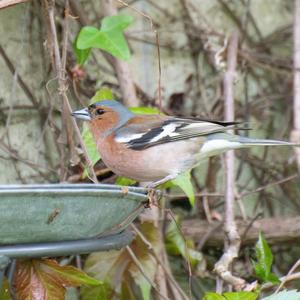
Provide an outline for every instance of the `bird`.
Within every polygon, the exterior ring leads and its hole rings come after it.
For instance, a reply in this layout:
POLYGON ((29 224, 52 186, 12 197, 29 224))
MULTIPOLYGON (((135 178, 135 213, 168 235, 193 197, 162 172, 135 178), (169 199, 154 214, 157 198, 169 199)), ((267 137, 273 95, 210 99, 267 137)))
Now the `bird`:
POLYGON ((215 121, 197 118, 183 118, 160 114, 148 115, 138 115, 134 114, 122 104, 115 100, 103 100, 92 104, 85 108, 71 112, 72 116, 88 122, 98 150, 104 163, 117 175, 128 177, 140 182, 148 182, 148 188, 154 188, 197 166, 201 161, 229 150, 259 146, 300 146, 297 144, 283 141, 264 139, 255 139, 234 134, 227 131, 235 129, 242 129, 239 122, 229 122, 215 121))

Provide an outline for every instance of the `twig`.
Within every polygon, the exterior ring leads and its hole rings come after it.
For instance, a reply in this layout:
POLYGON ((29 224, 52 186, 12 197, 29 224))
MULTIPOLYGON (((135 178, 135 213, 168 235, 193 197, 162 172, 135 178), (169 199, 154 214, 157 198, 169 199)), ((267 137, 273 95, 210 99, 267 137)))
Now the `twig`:
MULTIPOLYGON (((254 245, 257 240, 258 235, 260 231, 264 232, 265 237, 271 245, 288 245, 299 244, 300 238, 300 217, 284 217, 279 217, 256 219, 247 221, 239 220, 236 221, 239 234, 241 237, 242 246, 250 245, 254 245)), ((202 247, 204 246, 202 240, 198 241, 200 236, 204 240, 209 234, 209 238, 205 242, 205 247, 220 247, 224 241, 225 235, 222 227, 219 231, 214 229, 220 224, 224 224, 217 222, 209 223, 206 221, 193 218, 194 219, 183 220, 181 225, 182 231, 185 237, 199 243, 198 245, 202 247)))
MULTIPOLYGON (((298 272, 296 273, 284 276, 279 279, 280 281, 286 283, 290 281, 297 280, 299 280, 300 278, 300 272, 298 272)), ((265 290, 270 288, 276 284, 278 283, 274 283, 274 284, 270 282, 266 283, 261 286, 261 291, 265 290)))
MULTIPOLYGON (((39 173, 39 175, 46 179, 42 172, 38 171, 37 168, 46 170, 50 172, 56 173, 56 170, 49 168, 50 167, 40 165, 27 159, 21 158, 17 151, 18 150, 13 149, 13 148, 6 144, 2 141, 0 141, 0 148, 8 154, 11 158, 19 161, 25 164, 30 167, 34 170, 39 173)), ((0 158, 4 159, 8 159, 5 157, 0 156, 0 158)))
MULTIPOLYGON (((246 282, 241 278, 235 276, 231 273, 230 268, 234 258, 238 257, 238 254, 240 246, 240 238, 235 221, 234 210, 234 195, 235 187, 234 164, 234 152, 232 151, 227 152, 225 157, 226 169, 226 195, 225 199, 226 203, 225 210, 225 232, 228 240, 225 243, 225 252, 215 266, 216 273, 226 282, 234 286, 234 288, 238 290, 244 287, 246 282)), ((237 31, 232 34, 228 45, 227 64, 227 70, 224 76, 224 89, 225 111, 225 119, 231 122, 234 118, 234 103, 233 88, 237 61, 238 45, 238 39, 239 35, 237 31)))
POLYGON ((134 230, 148 248, 151 253, 157 262, 163 269, 166 275, 171 283, 176 289, 184 300, 188 300, 188 298, 183 291, 174 278, 172 274, 163 263, 160 257, 158 256, 151 243, 139 229, 133 224, 131 224, 132 229, 134 230))
POLYGON ((254 193, 260 192, 268 188, 278 185, 280 185, 287 182, 292 180, 300 176, 299 175, 297 172, 296 174, 294 174, 279 180, 274 182, 269 183, 256 189, 252 191, 240 193, 239 197, 242 198, 246 196, 250 195, 254 193))
POLYGON ((136 265, 141 273, 142 273, 144 277, 149 283, 152 286, 156 293, 158 293, 162 299, 169 300, 170 300, 169 298, 161 294, 156 285, 147 274, 146 274, 142 265, 132 250, 129 246, 126 246, 126 249, 133 261, 136 265))
POLYGON ((22 3, 29 1, 30 0, 1 0, 0 3, 0 9, 2 9, 12 6, 22 3))
POLYGON ((287 281, 287 279, 300 265, 300 259, 298 259, 298 260, 292 267, 289 271, 285 279, 283 279, 278 287, 275 292, 276 293, 278 293, 283 286, 284 286, 287 281))
POLYGON ((188 248, 187 243, 187 242, 179 225, 173 213, 170 209, 165 209, 165 210, 171 217, 171 218, 175 224, 179 233, 184 241, 185 250, 185 254, 184 257, 186 261, 188 269, 189 281, 189 295, 191 300, 192 298, 192 270, 191 265, 188 248))
POLYGON ((88 153, 82 138, 81 135, 80 130, 74 118, 71 117, 72 108, 70 104, 66 93, 68 88, 65 82, 65 71, 62 67, 61 58, 60 56, 55 24, 54 15, 54 5, 49 5, 47 12, 49 19, 50 27, 50 31, 52 35, 53 44, 54 52, 54 62, 59 84, 59 91, 61 95, 67 110, 69 114, 68 118, 71 118, 72 125, 78 138, 79 142, 84 154, 87 164, 87 166, 92 177, 92 182, 97 183, 98 182, 97 177, 93 168, 92 163, 88 155, 88 153))
MULTIPOLYGON (((17 74, 17 79, 20 86, 21 87, 28 98, 36 108, 39 108, 39 102, 31 91, 28 86, 23 80, 19 74, 17 74)), ((9 58, 6 53, 2 46, 0 44, 0 54, 3 58, 7 66, 13 75, 14 74, 16 73, 16 70, 14 66, 9 58)))
MULTIPOLYGON (((198 193, 195 193, 194 196, 199 198, 206 197, 224 197, 224 194, 215 192, 202 192, 198 193)), ((185 199, 188 197, 184 194, 165 194, 164 196, 169 199, 177 199, 175 200, 181 199, 185 199)))
MULTIPOLYGON (((293 108, 294 116, 294 129, 291 134, 291 140, 296 143, 300 144, 300 17, 299 19, 300 13, 300 0, 295 0, 294 5, 295 6, 294 11, 294 110, 293 108)), ((300 171, 300 148, 295 148, 295 152, 299 173, 300 171)))

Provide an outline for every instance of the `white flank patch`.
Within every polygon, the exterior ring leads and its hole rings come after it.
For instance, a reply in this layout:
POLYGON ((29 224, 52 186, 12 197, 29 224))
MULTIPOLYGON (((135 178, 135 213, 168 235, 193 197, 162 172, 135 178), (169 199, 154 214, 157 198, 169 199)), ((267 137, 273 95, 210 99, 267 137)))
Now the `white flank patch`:
POLYGON ((200 153, 207 154, 205 153, 215 152, 233 149, 238 148, 240 148, 242 144, 238 142, 234 142, 223 139, 217 139, 215 140, 209 140, 205 142, 201 148, 200 153))
POLYGON ((173 123, 171 123, 163 127, 163 131, 159 134, 151 139, 149 142, 155 142, 165 137, 169 136, 171 136, 169 137, 178 135, 178 133, 174 133, 178 125, 179 124, 173 123))
POLYGON ((142 137, 145 133, 141 133, 137 134, 134 134, 128 135, 121 137, 122 136, 116 137, 116 141, 120 143, 127 143, 131 141, 142 137))

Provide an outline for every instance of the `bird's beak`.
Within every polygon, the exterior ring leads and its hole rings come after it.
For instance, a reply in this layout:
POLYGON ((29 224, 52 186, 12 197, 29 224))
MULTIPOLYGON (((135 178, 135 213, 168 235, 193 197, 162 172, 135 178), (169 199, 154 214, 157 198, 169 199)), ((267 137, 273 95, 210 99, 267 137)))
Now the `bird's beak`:
POLYGON ((91 119, 91 118, 90 114, 87 108, 85 108, 80 110, 74 111, 73 111, 71 115, 76 118, 81 119, 86 121, 90 121, 91 119))

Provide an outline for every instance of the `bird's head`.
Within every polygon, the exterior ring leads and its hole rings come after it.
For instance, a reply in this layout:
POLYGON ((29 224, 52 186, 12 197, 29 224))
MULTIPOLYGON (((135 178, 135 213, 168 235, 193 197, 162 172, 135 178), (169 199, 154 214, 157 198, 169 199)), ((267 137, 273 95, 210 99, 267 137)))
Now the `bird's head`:
POLYGON ((103 132, 110 132, 123 125, 132 117, 135 116, 128 109, 119 102, 114 100, 104 100, 92 104, 87 107, 80 110, 74 111, 72 112, 72 116, 85 121, 89 121, 91 128, 98 131, 103 132))

